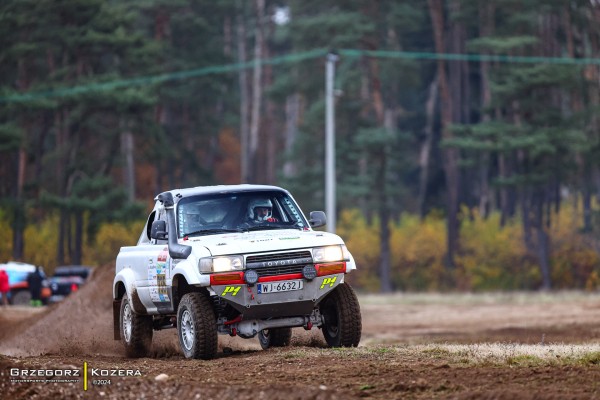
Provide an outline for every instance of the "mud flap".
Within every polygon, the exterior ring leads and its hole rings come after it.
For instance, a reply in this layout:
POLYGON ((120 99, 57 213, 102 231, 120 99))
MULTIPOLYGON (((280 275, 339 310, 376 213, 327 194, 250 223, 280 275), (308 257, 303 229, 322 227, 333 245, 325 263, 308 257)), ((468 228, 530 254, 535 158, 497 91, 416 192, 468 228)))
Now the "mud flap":
POLYGON ((120 317, 121 299, 116 299, 118 300, 113 300, 113 326, 114 340, 119 340, 121 339, 120 334, 120 317))

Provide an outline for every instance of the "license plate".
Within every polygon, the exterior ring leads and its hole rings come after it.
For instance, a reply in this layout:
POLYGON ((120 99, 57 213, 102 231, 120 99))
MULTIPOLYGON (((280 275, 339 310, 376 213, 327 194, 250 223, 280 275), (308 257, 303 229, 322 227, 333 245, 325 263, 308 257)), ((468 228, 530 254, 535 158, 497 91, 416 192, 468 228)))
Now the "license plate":
POLYGON ((257 284, 257 290, 258 294, 272 293, 290 291, 299 290, 303 289, 303 280, 293 280, 289 281, 283 281, 268 283, 261 283, 257 284))

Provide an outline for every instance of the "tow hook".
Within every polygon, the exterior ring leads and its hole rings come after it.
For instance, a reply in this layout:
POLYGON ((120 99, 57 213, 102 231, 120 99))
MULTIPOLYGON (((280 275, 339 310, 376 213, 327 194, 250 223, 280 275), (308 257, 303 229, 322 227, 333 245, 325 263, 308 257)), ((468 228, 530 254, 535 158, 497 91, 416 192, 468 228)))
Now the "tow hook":
POLYGON ((304 329, 307 330, 307 331, 312 329, 313 325, 314 324, 310 321, 309 321, 304 325, 304 329))

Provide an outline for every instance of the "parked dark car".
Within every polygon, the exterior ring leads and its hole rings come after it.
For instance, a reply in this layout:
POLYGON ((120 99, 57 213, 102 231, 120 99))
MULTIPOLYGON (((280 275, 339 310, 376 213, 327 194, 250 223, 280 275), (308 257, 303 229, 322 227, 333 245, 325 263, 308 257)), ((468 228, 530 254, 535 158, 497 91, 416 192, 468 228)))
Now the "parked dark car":
POLYGON ((60 266, 56 268, 54 274, 50 279, 50 289, 52 290, 52 294, 49 301, 52 303, 60 301, 73 292, 77 291, 81 286, 85 284, 91 274, 92 267, 86 266, 72 265, 74 266, 60 266))

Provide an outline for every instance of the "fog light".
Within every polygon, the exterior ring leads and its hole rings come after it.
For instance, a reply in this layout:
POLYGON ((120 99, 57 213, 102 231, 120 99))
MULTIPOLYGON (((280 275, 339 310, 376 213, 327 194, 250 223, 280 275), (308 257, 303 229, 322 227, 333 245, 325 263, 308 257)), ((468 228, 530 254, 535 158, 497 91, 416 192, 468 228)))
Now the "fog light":
POLYGON ((303 269, 303 275, 305 279, 309 280, 309 281, 313 279, 317 276, 317 272, 315 267, 312 265, 305 265, 303 269))
POLYGON ((244 277, 246 282, 251 285, 255 284, 258 280, 258 273, 254 270, 250 269, 245 272, 244 277))

